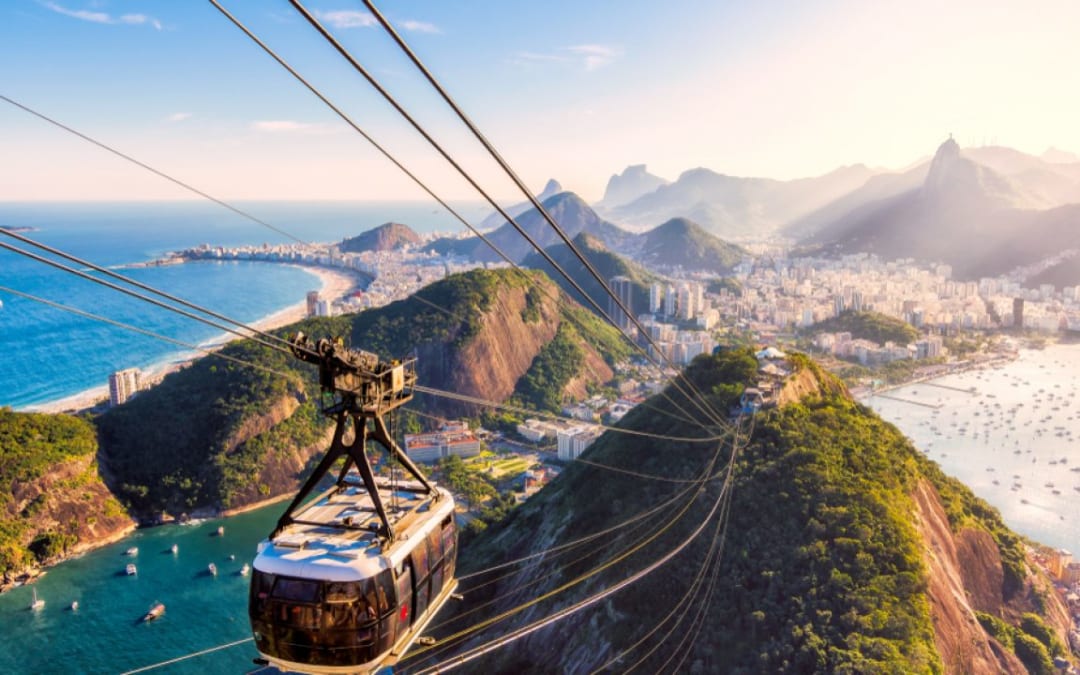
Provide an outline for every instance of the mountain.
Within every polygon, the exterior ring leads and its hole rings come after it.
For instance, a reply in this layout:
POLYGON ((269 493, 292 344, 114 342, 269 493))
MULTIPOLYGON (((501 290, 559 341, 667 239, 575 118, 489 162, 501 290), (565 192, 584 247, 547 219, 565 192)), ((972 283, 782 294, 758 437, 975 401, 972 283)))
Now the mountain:
POLYGON ((1075 153, 1062 150, 1056 148, 1050 147, 1039 158, 1050 163, 1075 163, 1080 162, 1080 156, 1075 153))
POLYGON ((94 427, 83 419, 66 415, 19 413, 0 407, 0 483, 6 487, 0 493, 0 589, 5 589, 21 575, 64 556, 74 555, 131 531, 136 526, 99 477, 97 458, 98 444, 94 427))
MULTIPOLYGON (((649 286, 656 277, 636 263, 611 251, 598 239, 582 231, 573 240, 574 245, 597 271, 606 282, 617 276, 630 278, 633 287, 630 310, 636 314, 647 310, 649 301, 649 286)), ((545 249, 548 254, 590 297, 594 299, 605 312, 609 311, 609 294, 588 272, 566 244, 558 244, 545 249)), ((539 253, 533 252, 528 255, 521 265, 543 271, 547 276, 557 281, 564 292, 584 306, 589 307, 587 303, 566 279, 555 270, 539 253)))
MULTIPOLYGON (((921 187, 866 204, 822 227, 803 241, 827 251, 876 253, 886 260, 905 257, 951 263, 957 278, 965 278, 1001 274, 1017 266, 1029 264, 1067 248, 1080 246, 1080 206, 1070 205, 1040 211, 1030 207, 1040 200, 1014 180, 969 158, 950 138, 941 145, 930 164, 921 187)), ((999 152, 998 162, 1006 159, 999 152)))
POLYGON ((823 176, 787 181, 729 176, 701 168, 686 171, 673 183, 662 186, 628 203, 606 211, 616 221, 636 225, 663 222, 676 217, 685 217, 699 223, 715 236, 729 237, 767 234, 863 185, 876 172, 862 165, 841 168, 823 176))
MULTIPOLYGON (((556 179, 549 179, 542 191, 536 195, 537 200, 542 204, 551 197, 565 191, 556 179)), ((494 211, 481 221, 478 227, 481 231, 485 231, 497 228, 507 222, 498 211, 494 211)), ((508 214, 515 219, 521 214, 534 208, 531 202, 527 200, 505 209, 508 214)))
POLYGON ((599 204, 604 208, 611 209, 631 202, 665 185, 670 184, 668 180, 649 173, 645 164, 628 166, 621 174, 612 175, 607 184, 603 198, 599 204))
MULTIPOLYGON (((794 355, 775 406, 741 422, 741 451, 733 454, 729 444, 668 440, 608 432, 553 482, 460 550, 459 574, 471 574, 510 559, 526 563, 477 576, 465 603, 451 606, 446 633, 498 616, 500 635, 509 635, 564 608, 568 615, 549 625, 540 624, 509 646, 468 662, 476 672, 516 672, 542 662, 544 672, 588 672, 605 669, 700 673, 817 672, 1051 672, 1050 656, 1065 651, 1069 614, 1048 581, 1027 557, 1023 540, 1003 524, 998 513, 917 451, 901 432, 849 398, 841 385, 806 357, 794 355)), ((758 365, 749 349, 696 358, 685 373, 714 409, 724 410, 758 380, 758 365)), ((706 436, 710 433, 676 421, 689 402, 672 387, 630 412, 619 425, 637 432, 706 436)), ((484 632, 441 651, 437 658, 451 663, 492 638, 484 632)))
POLYGON ((400 249, 407 245, 416 246, 422 241, 419 235, 408 226, 400 223, 388 222, 354 237, 343 240, 339 247, 342 252, 388 251, 400 249))
MULTIPOLYGON (((606 246, 617 248, 631 239, 632 235, 600 217, 586 202, 573 192, 562 192, 543 201, 542 206, 566 234, 571 239, 584 231, 600 239, 606 246)), ((534 250, 510 223, 506 223, 488 234, 488 238, 514 261, 518 263, 534 250)), ((562 241, 539 212, 534 207, 514 219, 543 249, 562 241)), ((448 246, 453 250, 477 260, 486 261, 496 261, 501 259, 485 244, 476 237, 447 243, 435 241, 430 247, 435 250, 448 246)))
POLYGON ((709 233, 698 224, 686 218, 674 218, 642 234, 638 250, 638 258, 647 265, 670 267, 681 266, 684 270, 707 271, 724 275, 749 254, 743 247, 725 242, 709 233))
MULTIPOLYGON (((166 377, 162 383, 96 419, 103 467, 110 486, 142 519, 243 506, 293 491, 312 460, 328 446, 328 423, 316 408, 320 397, 312 366, 248 340, 232 342, 221 353, 263 366, 263 371, 208 356, 166 377)), ((454 275, 423 289, 417 296, 351 316, 307 320, 277 331, 280 336, 302 331, 315 337, 342 336, 351 344, 388 358, 416 355, 419 381, 427 386, 502 403, 514 396, 520 404, 537 406, 586 397, 589 390, 612 379, 611 364, 628 357, 628 348, 618 333, 562 294, 556 285, 540 273, 503 269, 454 275)), ((475 407, 418 395, 416 407, 445 416, 479 414, 475 407)))

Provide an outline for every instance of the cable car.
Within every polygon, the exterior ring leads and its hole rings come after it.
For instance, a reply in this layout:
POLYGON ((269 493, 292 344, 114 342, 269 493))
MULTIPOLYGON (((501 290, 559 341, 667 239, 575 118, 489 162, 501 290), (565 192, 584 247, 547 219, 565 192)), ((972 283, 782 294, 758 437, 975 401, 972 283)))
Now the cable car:
POLYGON ((345 349, 341 343, 321 339, 315 348, 300 334, 294 340, 294 355, 319 365, 322 388, 335 394, 334 403, 323 410, 338 420, 330 449, 288 507, 270 536, 260 544, 250 573, 249 616, 260 663, 291 672, 327 674, 373 672, 397 662, 456 589, 455 569, 457 546, 453 498, 449 491, 431 484, 391 438, 381 415, 411 399, 416 378, 414 362, 382 364, 372 353, 345 349), (413 477, 410 481, 376 477, 365 452, 369 439, 383 445, 413 477), (308 497, 341 457, 346 459, 333 486, 312 499, 308 497), (353 431, 351 443, 344 440, 349 426, 353 431))

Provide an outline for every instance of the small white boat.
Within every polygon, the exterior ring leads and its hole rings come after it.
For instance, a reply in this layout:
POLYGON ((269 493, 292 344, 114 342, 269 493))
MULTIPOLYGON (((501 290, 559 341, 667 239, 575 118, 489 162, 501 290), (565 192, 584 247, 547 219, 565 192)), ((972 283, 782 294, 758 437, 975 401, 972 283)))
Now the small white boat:
POLYGON ((138 555, 138 551, 139 551, 138 547, 130 547, 125 551, 125 555, 133 557, 138 555))
POLYGON ((36 592, 36 588, 32 588, 33 597, 32 601, 28 608, 33 611, 37 611, 43 609, 45 605, 45 600, 39 599, 36 592))
POLYGON ((165 604, 156 601, 150 608, 146 614, 142 617, 142 621, 145 622, 153 621, 163 615, 165 611, 165 604))
POLYGON ((79 608, 79 604, 78 600, 73 600, 70 605, 70 610, 73 611, 77 611, 79 608))
POLYGON ((224 536, 225 531, 223 526, 219 526, 216 531, 218 536, 224 536))
POLYGON ((242 576, 246 576, 250 573, 250 567, 246 562, 242 567, 240 571, 240 575, 242 576))
POLYGON ((128 563, 126 566, 125 571, 128 576, 132 576, 137 574, 137 570, 136 565, 132 563, 128 563))
POLYGON ((171 547, 171 551, 174 555, 178 553, 178 545, 174 543, 171 547))
POLYGON ((210 574, 216 576, 218 571, 216 565, 212 562, 208 564, 208 570, 210 574))

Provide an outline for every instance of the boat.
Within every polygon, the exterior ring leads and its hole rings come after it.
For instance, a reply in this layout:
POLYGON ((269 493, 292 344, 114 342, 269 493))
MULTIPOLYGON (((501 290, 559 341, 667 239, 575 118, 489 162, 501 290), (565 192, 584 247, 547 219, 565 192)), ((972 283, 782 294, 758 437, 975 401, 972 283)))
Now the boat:
POLYGON ((38 598, 36 588, 32 588, 33 598, 31 603, 28 608, 33 611, 37 611, 43 609, 45 605, 45 600, 38 598))
POLYGON ((134 563, 128 563, 126 566, 125 571, 128 576, 132 576, 137 574, 137 569, 134 563))
POLYGON ((212 562, 208 564, 208 570, 210 574, 216 576, 217 574, 217 566, 212 562))
POLYGON ((239 573, 240 573, 241 576, 246 576, 250 573, 250 568, 249 564, 245 563, 242 567, 239 573))
POLYGON ((70 605, 70 609, 71 611, 75 611, 79 609, 79 604, 78 600, 73 600, 70 605))
POLYGON ((162 616, 165 611, 165 605, 159 602, 155 602, 141 619, 142 622, 150 622, 162 616))
POLYGON ((178 553, 178 545, 174 543, 171 547, 171 551, 174 555, 178 553))
POLYGON ((223 526, 219 526, 216 531, 217 536, 224 536, 225 531, 223 526))
POLYGON ((133 557, 138 555, 138 551, 139 551, 138 547, 130 547, 125 551, 125 555, 133 557))

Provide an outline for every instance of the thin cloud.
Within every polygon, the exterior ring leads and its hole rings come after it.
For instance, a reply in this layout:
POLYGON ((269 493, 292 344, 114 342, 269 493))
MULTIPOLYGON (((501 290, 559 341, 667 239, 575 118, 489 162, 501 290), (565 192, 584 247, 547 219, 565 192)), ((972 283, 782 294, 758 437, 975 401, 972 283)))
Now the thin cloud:
POLYGON ((594 44, 573 46, 565 48, 566 51, 580 58, 584 66, 587 71, 592 71, 605 66, 613 62, 619 55, 618 50, 607 46, 594 44))
POLYGON ((610 64, 622 53, 618 50, 604 45, 592 44, 587 44, 560 48, 550 52, 518 52, 511 57, 510 62, 519 65, 526 65, 547 63, 562 64, 579 68, 589 71, 594 71, 610 64))
POLYGON ((162 23, 155 18, 144 14, 126 14, 115 16, 105 12, 86 10, 75 10, 64 7, 54 2, 43 2, 42 5, 48 9, 59 14, 84 21, 107 25, 150 25, 158 30, 162 30, 162 23))
MULTIPOLYGON (((313 12, 317 18, 337 29, 364 28, 380 25, 372 13, 356 10, 317 11, 313 12)), ((438 34, 442 32, 435 24, 411 19, 400 22, 397 27, 405 31, 417 33, 438 34)))
POLYGON ((441 30, 436 25, 426 22, 411 20, 405 20, 398 25, 404 30, 412 32, 432 34, 440 34, 441 30))
POLYGON ((336 10, 334 11, 315 11, 314 13, 317 18, 334 28, 343 29, 362 27, 371 27, 377 25, 377 21, 373 15, 367 12, 352 10, 336 10))
POLYGON ((250 128, 257 132, 279 134, 300 134, 319 135, 337 133, 341 127, 324 124, 309 123, 292 120, 258 120, 250 123, 250 128))
POLYGON ((175 123, 184 121, 192 117, 192 113, 188 112, 178 112, 168 115, 165 119, 166 122, 175 123))

